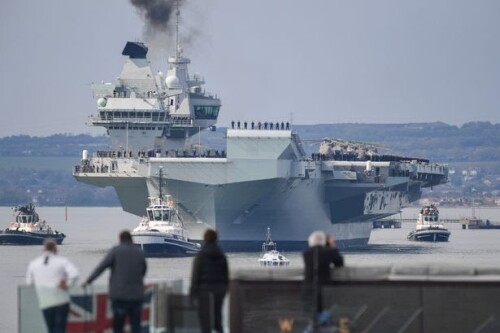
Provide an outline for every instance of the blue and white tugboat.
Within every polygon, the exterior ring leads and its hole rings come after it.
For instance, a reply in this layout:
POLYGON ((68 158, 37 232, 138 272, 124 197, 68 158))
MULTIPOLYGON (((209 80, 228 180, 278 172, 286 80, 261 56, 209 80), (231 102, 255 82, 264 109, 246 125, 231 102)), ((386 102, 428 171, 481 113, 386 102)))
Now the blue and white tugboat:
POLYGON ((425 206, 420 211, 416 226, 416 229, 411 232, 407 237, 410 240, 418 241, 437 242, 447 242, 450 235, 450 231, 446 229, 442 223, 439 219, 439 212, 437 208, 433 205, 425 206))
POLYGON ((46 222, 45 220, 40 220, 38 213, 35 210, 34 204, 30 203, 29 204, 13 207, 15 219, 5 230, 0 231, 0 245, 41 245, 45 239, 50 238, 54 240, 57 244, 61 244, 66 236, 64 234, 52 229, 46 222))
POLYGON ((267 230, 266 241, 262 245, 262 253, 258 261, 261 266, 288 266, 290 262, 288 258, 287 258, 281 253, 277 249, 277 244, 272 241, 270 228, 268 226, 267 230))
MULTIPOLYGON (((159 197, 149 197, 150 204, 147 208, 147 214, 140 223, 132 232, 133 240, 145 253, 147 257, 183 257, 196 255, 201 250, 201 244, 190 241, 181 216, 180 216, 170 195, 163 196, 161 189, 161 180, 160 186, 159 197)), ((161 169, 160 171, 160 179, 161 177, 161 169)))

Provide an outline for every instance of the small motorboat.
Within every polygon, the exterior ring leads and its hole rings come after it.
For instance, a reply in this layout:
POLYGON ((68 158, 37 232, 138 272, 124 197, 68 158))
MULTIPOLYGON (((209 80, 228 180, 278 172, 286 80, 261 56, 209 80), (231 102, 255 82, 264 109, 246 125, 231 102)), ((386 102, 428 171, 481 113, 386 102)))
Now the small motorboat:
POLYGON ((38 213, 35 210, 34 204, 30 203, 29 204, 13 207, 15 219, 6 229, 0 232, 0 245, 42 245, 45 239, 50 238, 54 240, 57 244, 61 244, 66 236, 64 234, 52 229, 46 222, 45 220, 40 220, 38 213))
POLYGON ((262 253, 258 261, 261 266, 288 266, 290 262, 288 258, 287 258, 281 253, 277 249, 277 244, 272 241, 270 228, 268 226, 267 231, 266 240, 262 246, 262 253))
POLYGON ((183 257, 196 255, 201 250, 201 244, 190 241, 188 236, 188 232, 184 227, 184 223, 175 206, 174 202, 170 196, 163 197, 160 190, 160 197, 149 197, 150 202, 147 208, 147 214, 136 228, 131 232, 134 243, 141 247, 147 257, 183 257))
POLYGON ((422 208, 419 214, 416 225, 416 229, 414 230, 407 236, 408 240, 418 241, 437 242, 447 242, 450 235, 450 231, 445 228, 443 224, 439 219, 439 212, 437 208, 433 205, 429 205, 422 208))

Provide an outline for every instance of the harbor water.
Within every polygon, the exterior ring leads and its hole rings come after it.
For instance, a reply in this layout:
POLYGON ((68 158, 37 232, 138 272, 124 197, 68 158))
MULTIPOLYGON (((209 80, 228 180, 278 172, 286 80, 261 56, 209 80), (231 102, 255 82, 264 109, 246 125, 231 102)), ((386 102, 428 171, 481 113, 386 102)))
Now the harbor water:
MULTIPOLYGON (((346 265, 355 266, 429 264, 458 265, 481 267, 498 267, 500 263, 500 229, 480 230, 462 230, 461 225, 457 223, 449 223, 445 225, 451 232, 450 241, 445 243, 424 243, 408 241, 405 236, 416 226, 412 223, 403 223, 400 229, 373 229, 368 248, 361 250, 343 251, 346 265)), ((80 270, 81 278, 85 278, 105 254, 109 248, 117 243, 117 234, 124 229, 131 229, 138 225, 141 218, 124 212, 118 207, 37 207, 40 218, 57 230, 66 234, 67 238, 59 248, 60 254, 69 258, 80 270)), ((0 332, 17 332, 18 320, 17 286, 25 283, 25 273, 28 262, 41 253, 41 246, 0 246, 0 296, 0 332)), ((187 286, 189 282, 192 258, 177 258, 161 259, 148 259, 148 272, 146 277, 148 281, 171 279, 183 279, 187 286)), ((258 267, 259 248, 252 253, 228 253, 230 270, 258 267)), ((469 208, 440 208, 440 218, 445 219, 458 219, 471 216, 472 212, 469 208)), ((500 208, 476 208, 475 212, 478 217, 500 223, 500 208)), ((9 207, 0 207, 0 228, 5 228, 13 219, 13 210, 9 207)), ((303 266, 301 253, 284 253, 290 260, 290 267, 299 268, 303 266)), ((417 219, 419 207, 404 209, 400 217, 404 219, 417 219)), ((107 284, 107 272, 97 280, 95 284, 107 284)), ((263 242, 265 239, 265 231, 263 231, 263 242)))

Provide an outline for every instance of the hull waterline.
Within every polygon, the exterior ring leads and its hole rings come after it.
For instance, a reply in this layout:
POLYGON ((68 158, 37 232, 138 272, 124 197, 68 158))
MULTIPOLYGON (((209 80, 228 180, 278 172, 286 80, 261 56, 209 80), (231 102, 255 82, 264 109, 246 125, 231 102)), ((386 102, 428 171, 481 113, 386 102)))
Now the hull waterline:
POLYGON ((13 231, 0 233, 0 244, 5 245, 42 245, 45 239, 53 239, 59 246, 64 241, 65 235, 60 233, 52 235, 48 234, 40 234, 31 232, 13 231))
POLYGON ((161 257, 165 258, 172 257, 179 257, 194 256, 199 252, 200 248, 199 244, 192 242, 188 242, 172 238, 172 236, 167 234, 163 235, 161 233, 157 235, 142 235, 139 233, 133 233, 133 239, 135 244, 143 250, 147 257, 161 257))
POLYGON ((409 240, 417 241, 432 242, 448 242, 450 236, 450 232, 448 230, 444 229, 442 230, 424 230, 414 231, 409 234, 408 237, 409 240))

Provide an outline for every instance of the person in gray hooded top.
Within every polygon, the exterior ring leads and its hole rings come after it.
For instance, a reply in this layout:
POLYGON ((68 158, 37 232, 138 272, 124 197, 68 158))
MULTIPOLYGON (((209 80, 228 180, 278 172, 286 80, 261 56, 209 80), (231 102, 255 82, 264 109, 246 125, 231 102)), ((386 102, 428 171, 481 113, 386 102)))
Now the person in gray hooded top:
POLYGON ((111 270, 109 281, 109 297, 112 303, 113 317, 113 329, 114 333, 122 333, 127 315, 130 319, 132 333, 137 333, 141 332, 141 317, 142 305, 144 294, 144 284, 143 280, 147 270, 146 258, 142 250, 133 244, 130 232, 125 230, 121 232, 119 236, 120 244, 112 248, 105 257, 90 275, 82 286, 85 287, 97 278, 102 272, 108 268, 111 270))

